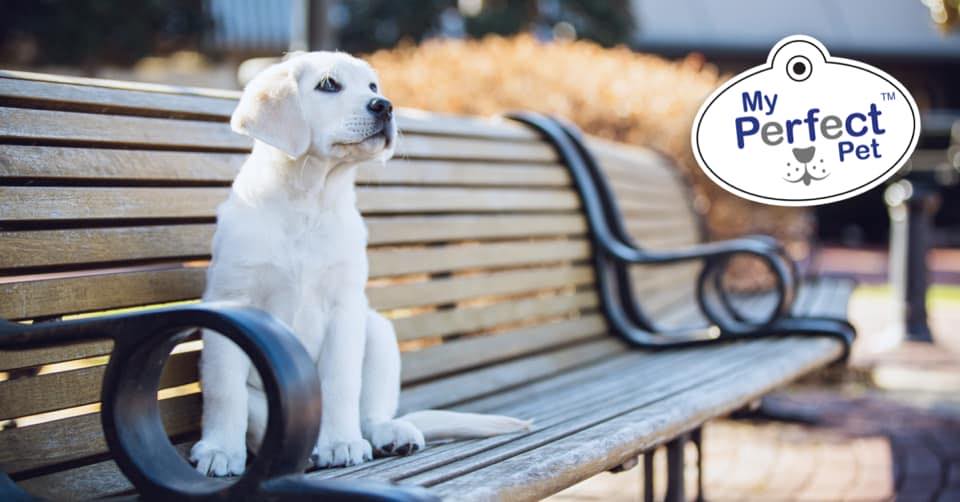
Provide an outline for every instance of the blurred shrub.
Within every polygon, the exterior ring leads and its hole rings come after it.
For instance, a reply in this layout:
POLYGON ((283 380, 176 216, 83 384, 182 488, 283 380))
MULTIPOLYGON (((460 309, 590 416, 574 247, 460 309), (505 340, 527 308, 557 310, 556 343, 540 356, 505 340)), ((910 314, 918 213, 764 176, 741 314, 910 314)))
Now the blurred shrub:
POLYGON ((696 209, 706 216, 711 238, 725 238, 750 233, 768 233, 785 240, 793 256, 805 258, 812 229, 812 217, 808 211, 759 205, 729 194, 703 176, 692 155, 689 138, 693 118, 704 98, 726 78, 696 54, 675 62, 655 56, 636 53, 624 47, 606 49, 587 41, 542 44, 529 35, 507 38, 491 36, 478 41, 430 40, 419 46, 407 45, 374 53, 367 58, 379 70, 385 92, 398 105, 435 111, 487 115, 513 110, 527 109, 566 117, 590 134, 656 149, 676 159, 678 168, 694 188, 696 209))

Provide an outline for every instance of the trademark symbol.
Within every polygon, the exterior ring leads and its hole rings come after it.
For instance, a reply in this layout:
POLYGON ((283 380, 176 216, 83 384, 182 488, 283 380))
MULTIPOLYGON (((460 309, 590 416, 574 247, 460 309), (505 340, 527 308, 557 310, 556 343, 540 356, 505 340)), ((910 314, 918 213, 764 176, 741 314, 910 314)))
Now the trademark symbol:
POLYGON ((881 93, 883 101, 890 101, 895 100, 897 95, 896 92, 884 92, 886 91, 882 92, 881 93))

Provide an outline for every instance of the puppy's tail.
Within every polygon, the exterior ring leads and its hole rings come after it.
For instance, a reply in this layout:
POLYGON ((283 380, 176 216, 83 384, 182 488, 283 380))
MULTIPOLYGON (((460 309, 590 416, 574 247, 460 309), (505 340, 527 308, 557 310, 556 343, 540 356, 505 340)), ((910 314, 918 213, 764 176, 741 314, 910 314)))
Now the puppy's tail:
POLYGON ((532 424, 532 420, 524 420, 498 415, 466 413, 438 410, 423 410, 403 415, 400 419, 410 422, 422 432, 426 441, 442 439, 462 439, 488 437, 497 435, 529 430, 532 424))

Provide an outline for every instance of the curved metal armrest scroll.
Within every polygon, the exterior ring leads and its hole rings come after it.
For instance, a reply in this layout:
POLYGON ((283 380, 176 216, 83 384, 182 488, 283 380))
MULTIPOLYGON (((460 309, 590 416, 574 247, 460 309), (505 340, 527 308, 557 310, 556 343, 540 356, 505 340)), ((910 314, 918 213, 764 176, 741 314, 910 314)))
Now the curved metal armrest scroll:
MULTIPOLYGON (((336 500, 344 490, 339 485, 326 491, 324 483, 310 482, 302 478, 308 457, 319 433, 320 415, 320 385, 314 365, 292 333, 268 314, 252 309, 213 304, 203 304, 73 321, 27 325, 0 321, 0 350, 19 350, 98 340, 113 340, 113 348, 103 380, 101 418, 106 441, 117 464, 144 498, 166 500, 181 497, 192 500, 313 499, 336 500), (260 451, 241 477, 230 481, 202 476, 183 459, 167 438, 156 397, 162 371, 171 350, 197 328, 211 329, 229 338, 243 349, 260 375, 268 401, 268 422, 260 451), (271 482, 284 479, 282 485, 271 482)), ((357 483, 352 490, 371 496, 371 500, 394 500, 382 486, 357 483)))
MULTIPOLYGON (((594 247, 594 260, 604 313, 618 333, 633 344, 649 348, 660 348, 705 343, 718 338, 726 339, 779 334, 774 328, 796 327, 803 323, 792 321, 786 325, 799 285, 796 266, 776 240, 766 236, 752 236, 731 240, 705 243, 668 251, 644 250, 635 244, 626 229, 612 190, 592 154, 586 147, 578 130, 572 125, 534 113, 520 112, 509 117, 534 127, 552 144, 566 166, 580 195, 594 247), (633 292, 627 265, 675 263, 688 260, 703 260, 704 266, 698 279, 697 290, 698 304, 708 320, 719 328, 719 335, 698 333, 691 329, 668 336, 658 335, 653 322, 643 314, 633 292), (732 257, 738 254, 751 255, 763 261, 773 273, 775 283, 776 305, 767 315, 758 317, 737 309, 722 286, 722 276, 732 257)), ((828 330, 824 334, 846 340, 849 324, 829 326, 825 321, 804 325, 803 334, 813 334, 817 327, 828 330)))

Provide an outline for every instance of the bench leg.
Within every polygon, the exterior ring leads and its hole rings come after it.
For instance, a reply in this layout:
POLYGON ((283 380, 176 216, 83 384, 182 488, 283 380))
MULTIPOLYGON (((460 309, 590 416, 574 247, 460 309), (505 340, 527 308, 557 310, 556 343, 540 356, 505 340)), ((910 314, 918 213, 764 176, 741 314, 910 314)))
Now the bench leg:
POLYGON ((667 490, 665 498, 665 502, 686 502, 684 476, 685 472, 684 457, 684 448, 686 441, 686 435, 682 435, 666 444, 667 456, 667 490))
POLYGON ((654 502, 654 482, 653 478, 654 474, 654 457, 656 453, 656 449, 653 449, 643 455, 644 461, 644 470, 643 474, 644 478, 644 485, 643 489, 644 495, 644 502, 654 502))
POLYGON ((691 432, 691 440, 696 447, 697 455, 697 493, 696 502, 705 502, 704 487, 704 457, 702 445, 703 433, 703 427, 701 426, 691 432))
MULTIPOLYGON (((704 502, 704 457, 702 447, 703 430, 701 426, 687 434, 682 435, 671 441, 665 445, 667 457, 667 488, 664 500, 668 502, 686 502, 685 483, 685 446, 688 440, 695 445, 697 452, 697 489, 696 502, 704 502)), ((654 459, 657 449, 644 453, 644 479, 643 484, 644 502, 654 502, 655 495, 654 484, 654 459)))

